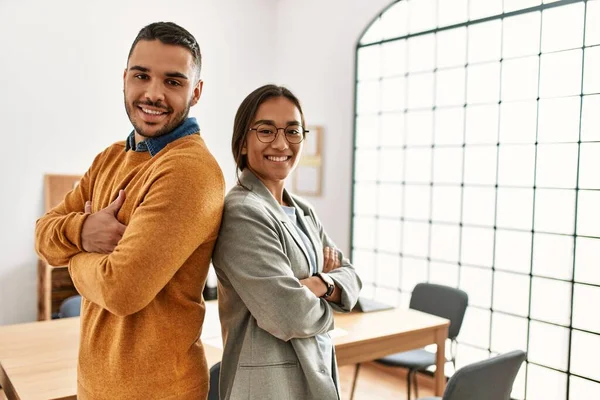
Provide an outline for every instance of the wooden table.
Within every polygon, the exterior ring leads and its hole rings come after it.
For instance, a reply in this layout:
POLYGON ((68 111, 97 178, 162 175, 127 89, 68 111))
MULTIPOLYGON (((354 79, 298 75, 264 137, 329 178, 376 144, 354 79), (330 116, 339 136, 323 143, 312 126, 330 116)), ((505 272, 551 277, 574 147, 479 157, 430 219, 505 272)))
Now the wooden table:
MULTIPOLYGON (((79 339, 79 318, 64 319, 6 326, 0 327, 0 382, 9 400, 15 399, 38 400, 76 399, 77 356, 79 339)), ((396 309, 367 313, 335 314, 336 328, 334 342, 339 366, 374 360, 392 353, 418 348, 431 344, 438 344, 435 380, 435 394, 441 396, 445 387, 444 366, 445 343, 449 324, 448 320, 411 310, 396 309)), ((202 335, 209 367, 221 359, 222 350, 219 346, 220 329, 216 302, 207 302, 206 318, 202 335)))

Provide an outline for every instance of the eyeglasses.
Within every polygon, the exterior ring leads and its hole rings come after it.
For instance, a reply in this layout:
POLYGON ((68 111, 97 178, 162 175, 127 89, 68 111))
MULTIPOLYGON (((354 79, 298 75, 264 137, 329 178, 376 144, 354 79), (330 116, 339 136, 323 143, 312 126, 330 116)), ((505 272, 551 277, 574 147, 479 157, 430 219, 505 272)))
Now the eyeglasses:
POLYGON ((262 124, 255 128, 250 128, 249 131, 256 131, 258 140, 264 143, 271 143, 275 141, 278 135, 279 130, 283 130, 285 139, 291 144, 297 144, 301 143, 309 131, 304 129, 301 125, 289 125, 284 128, 278 128, 271 124, 262 124))

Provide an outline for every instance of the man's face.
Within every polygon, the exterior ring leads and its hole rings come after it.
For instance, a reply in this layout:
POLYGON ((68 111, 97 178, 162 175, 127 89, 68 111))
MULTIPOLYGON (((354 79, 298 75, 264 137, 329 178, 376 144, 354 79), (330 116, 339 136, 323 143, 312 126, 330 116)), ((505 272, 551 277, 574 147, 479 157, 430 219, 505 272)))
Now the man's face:
POLYGON ((187 118, 190 107, 196 104, 199 100, 202 88, 202 81, 196 82, 196 71, 192 55, 189 50, 181 46, 164 44, 158 40, 141 40, 136 44, 128 62, 127 68, 124 73, 124 100, 127 114, 135 129, 136 135, 136 143, 147 138, 160 136, 170 132, 187 118))

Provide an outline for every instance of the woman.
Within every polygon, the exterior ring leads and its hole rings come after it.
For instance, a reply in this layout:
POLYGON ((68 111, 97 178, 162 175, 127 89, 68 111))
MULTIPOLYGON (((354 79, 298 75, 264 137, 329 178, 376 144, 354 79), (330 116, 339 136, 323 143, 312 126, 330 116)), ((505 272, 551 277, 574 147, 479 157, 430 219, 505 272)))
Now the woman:
POLYGON ((302 199, 289 193, 284 187, 284 181, 295 168, 300 157, 305 135, 303 114, 298 99, 287 89, 272 85, 266 85, 255 90, 242 102, 235 117, 232 150, 239 171, 238 184, 227 195, 221 228, 213 256, 213 263, 219 279, 219 310, 224 343, 224 352, 220 375, 220 393, 222 399, 339 399, 340 395, 335 354, 328 332, 334 328, 333 310, 349 312, 355 304, 362 284, 351 264, 336 250, 334 244, 325 232, 313 209, 302 199))

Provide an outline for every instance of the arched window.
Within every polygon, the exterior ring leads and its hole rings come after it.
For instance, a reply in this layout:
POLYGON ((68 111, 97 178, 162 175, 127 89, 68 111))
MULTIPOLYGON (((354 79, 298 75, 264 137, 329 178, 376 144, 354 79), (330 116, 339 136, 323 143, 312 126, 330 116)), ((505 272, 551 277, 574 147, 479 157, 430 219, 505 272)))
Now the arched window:
POLYGON ((365 284, 363 295, 406 306, 414 285, 422 280, 462 288, 470 295, 470 304, 459 340, 457 366, 516 348, 528 351, 528 360, 515 382, 513 398, 533 400, 600 398, 600 318, 597 310, 600 304, 600 1, 482 0, 404 0, 393 3, 368 26, 356 48, 356 92, 352 222, 352 257, 365 284))

